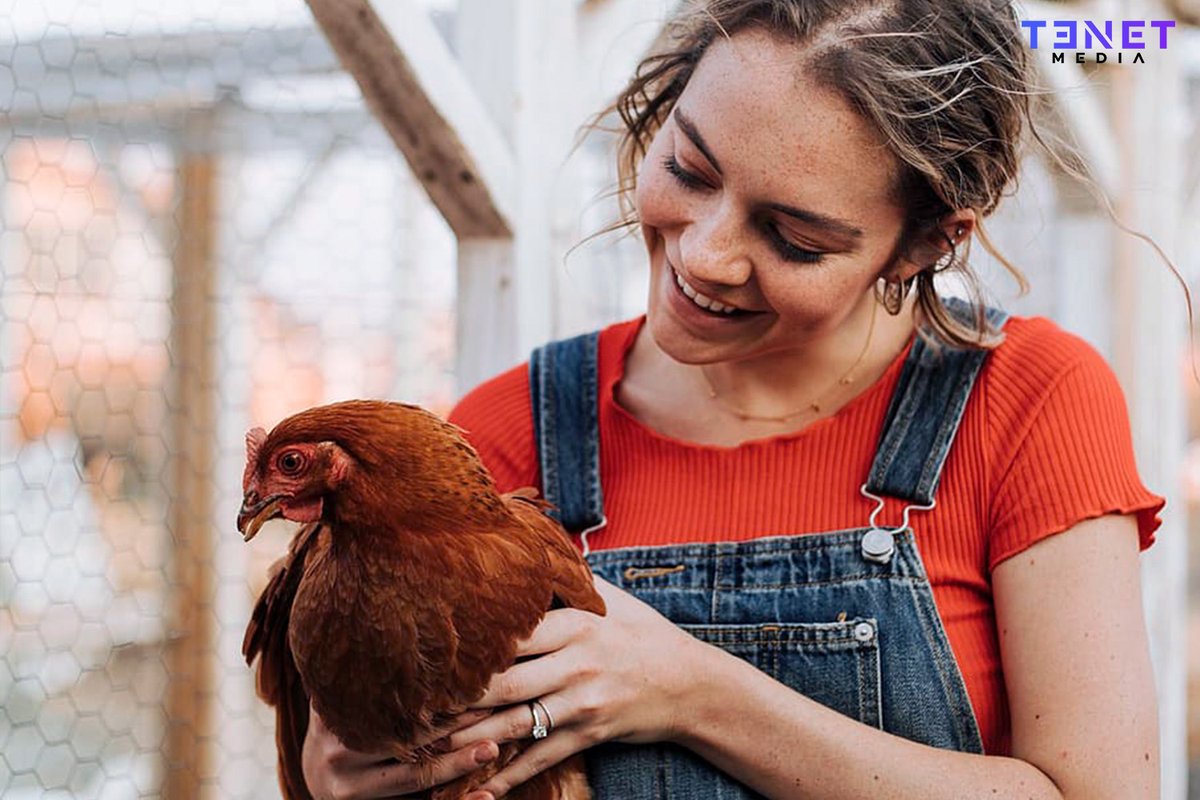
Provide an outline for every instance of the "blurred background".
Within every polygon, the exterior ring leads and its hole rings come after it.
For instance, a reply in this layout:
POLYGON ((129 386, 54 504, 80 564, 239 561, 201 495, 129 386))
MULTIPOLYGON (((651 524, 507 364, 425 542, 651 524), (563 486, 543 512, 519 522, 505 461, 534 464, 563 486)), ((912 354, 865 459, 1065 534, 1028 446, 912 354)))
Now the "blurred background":
MULTIPOLYGON (((375 0, 375 29, 396 44, 380 61, 355 61, 329 22, 366 0, 175 0, 0 0, 0 795, 6 798, 275 797, 273 717, 257 699, 239 648, 249 611, 290 531, 280 524, 244 546, 234 528, 247 430, 319 403, 354 397, 398 398, 446 413, 463 390, 524 358, 535 344, 641 313, 646 285, 637 238, 597 233, 616 219, 612 136, 601 130, 581 141, 577 129, 606 103, 659 35, 674 0, 375 0), (484 190, 466 201, 444 187, 467 173, 484 190), (410 122, 419 126, 430 148, 396 134, 410 122), (355 78, 373 77, 383 94, 364 97, 355 78)), ((1200 559, 1188 556, 1200 490, 1200 397, 1181 286, 1149 245, 1114 229, 1101 202, 1044 156, 1030 153, 1020 187, 988 226, 999 247, 1029 276, 1034 289, 1023 297, 995 265, 976 257, 994 299, 1016 313, 1046 315, 1089 339, 1109 358, 1126 388, 1143 480, 1169 500, 1158 544, 1142 558, 1163 721, 1164 798, 1188 798, 1188 764, 1200 762, 1200 559)), ((1177 19, 1168 51, 1146 50, 1144 64, 1041 63, 1042 81, 1056 91, 1037 102, 1047 130, 1075 144, 1098 187, 1130 225, 1153 236, 1195 292, 1200 267, 1200 9, 1194 1, 1024 3, 1024 18, 1177 19)))

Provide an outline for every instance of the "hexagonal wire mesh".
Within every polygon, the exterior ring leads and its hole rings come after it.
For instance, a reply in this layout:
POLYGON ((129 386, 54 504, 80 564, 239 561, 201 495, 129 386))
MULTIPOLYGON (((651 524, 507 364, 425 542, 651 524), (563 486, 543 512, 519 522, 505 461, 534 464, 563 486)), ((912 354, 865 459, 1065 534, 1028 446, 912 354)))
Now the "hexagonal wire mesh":
POLYGON ((392 397, 446 411, 453 398, 454 240, 296 0, 280 1, 278 19, 221 30, 217 18, 139 2, 128 3, 137 24, 108 19, 98 4, 66 3, 20 31, 0 22, 0 163, 3 167, 0 319, 0 792, 5 798, 183 796, 269 797, 275 789, 273 717, 257 699, 239 648, 251 604, 290 532, 268 529, 248 548, 234 532, 245 429, 314 404, 347 397, 392 397))

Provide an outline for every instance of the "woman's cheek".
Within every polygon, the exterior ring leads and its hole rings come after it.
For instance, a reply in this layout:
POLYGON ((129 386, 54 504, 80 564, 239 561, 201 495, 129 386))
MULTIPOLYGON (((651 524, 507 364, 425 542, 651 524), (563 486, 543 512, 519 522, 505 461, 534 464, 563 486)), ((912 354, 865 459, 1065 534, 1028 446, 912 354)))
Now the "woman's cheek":
POLYGON ((686 209, 673 178, 666 174, 664 169, 654 163, 648 154, 639 173, 635 201, 638 216, 642 224, 658 228, 671 228, 686 222, 686 209))

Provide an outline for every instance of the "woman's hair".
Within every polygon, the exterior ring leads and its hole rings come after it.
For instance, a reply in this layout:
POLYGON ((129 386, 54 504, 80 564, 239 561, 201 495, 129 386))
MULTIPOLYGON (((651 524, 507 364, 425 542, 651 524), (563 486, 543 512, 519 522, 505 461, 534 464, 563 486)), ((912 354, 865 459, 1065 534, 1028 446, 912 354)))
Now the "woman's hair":
MULTIPOLYGON (((1030 116, 1031 64, 1014 9, 1008 0, 697 0, 666 28, 661 51, 643 59, 632 79, 606 113, 617 112, 622 122, 618 166, 623 214, 627 222, 635 218, 632 198, 637 168, 708 47, 717 39, 751 28, 798 45, 805 76, 838 93, 878 130, 900 166, 894 184, 896 201, 906 212, 897 254, 938 230, 938 221, 956 209, 973 209, 980 220, 996 208, 1006 190, 1015 184, 1019 166, 1018 148, 1025 123, 1040 141, 1030 116)), ((919 310, 934 335, 953 346, 992 347, 1001 340, 985 321, 981 306, 974 324, 965 324, 946 311, 934 288, 935 272, 959 272, 975 300, 980 296, 979 282, 953 240, 946 238, 948 254, 916 275, 919 310)), ((997 251, 979 223, 976 229, 982 245, 1027 289, 1024 275, 997 251)))

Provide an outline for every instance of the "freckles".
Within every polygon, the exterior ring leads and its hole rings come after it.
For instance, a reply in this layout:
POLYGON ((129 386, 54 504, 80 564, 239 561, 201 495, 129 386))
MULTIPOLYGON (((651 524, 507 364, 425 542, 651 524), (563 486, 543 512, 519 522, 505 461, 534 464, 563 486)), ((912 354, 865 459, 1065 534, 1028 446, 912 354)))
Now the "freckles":
POLYGON ((640 220, 643 224, 659 227, 665 226, 679 220, 681 209, 670 188, 662 179, 651 172, 642 172, 639 176, 637 189, 634 196, 636 209, 640 220))

